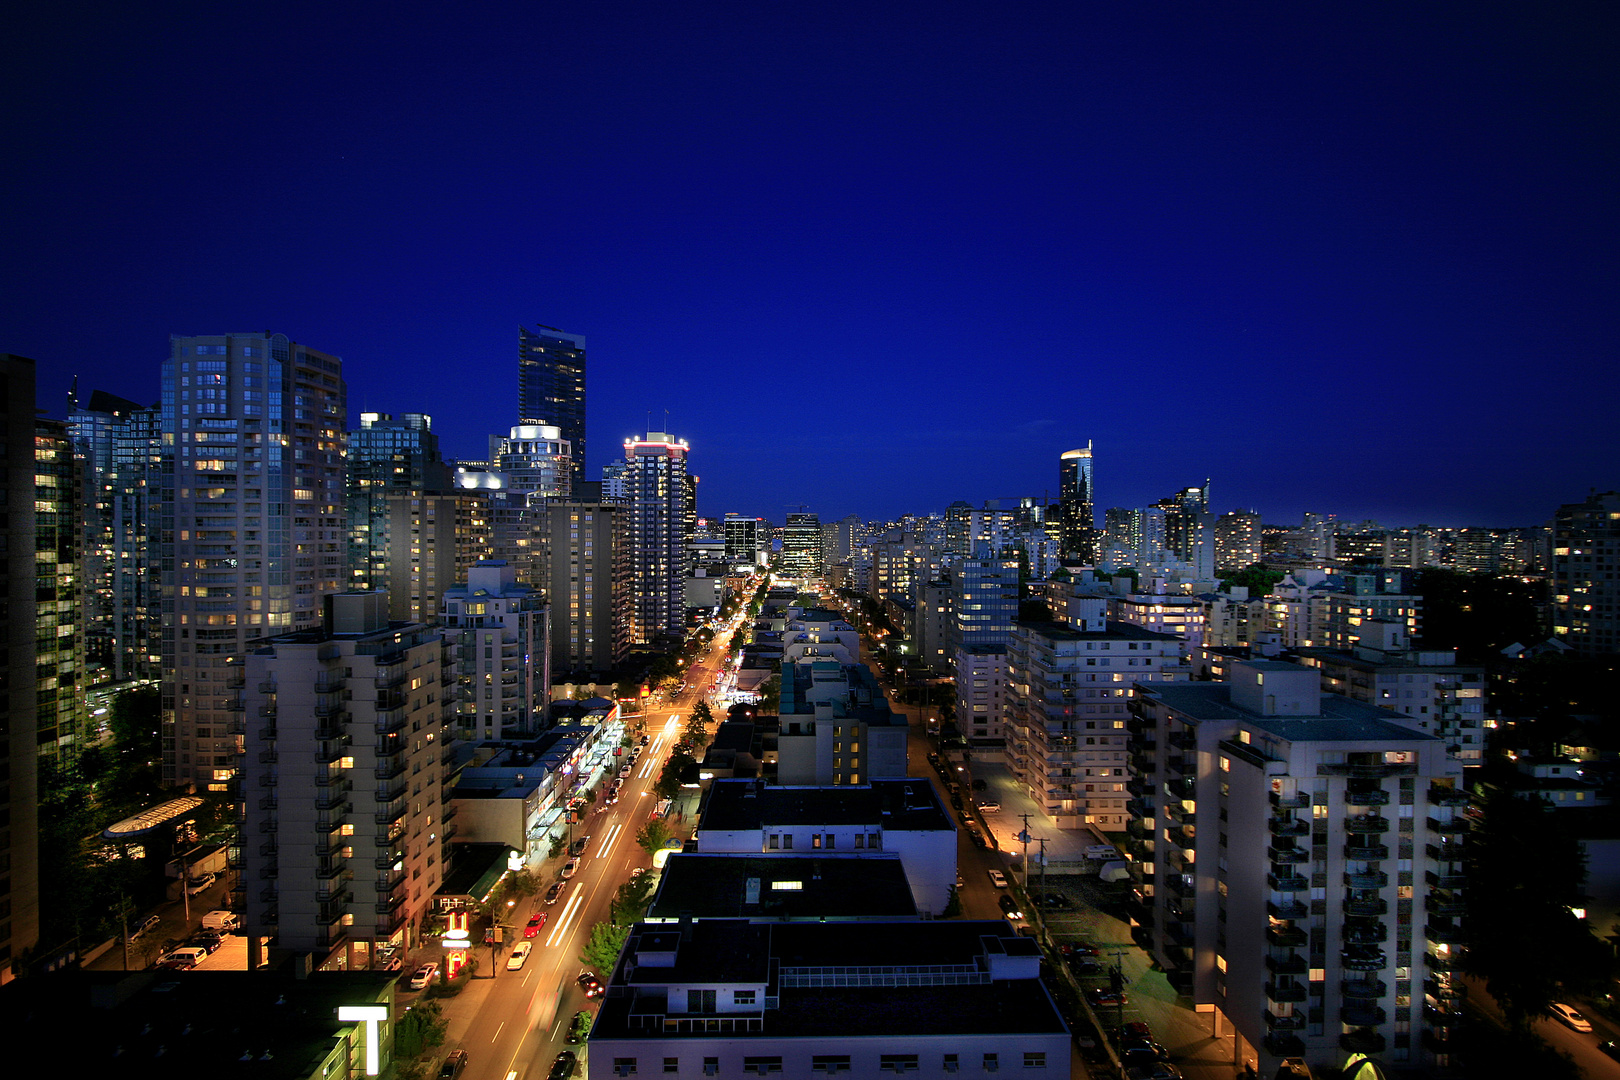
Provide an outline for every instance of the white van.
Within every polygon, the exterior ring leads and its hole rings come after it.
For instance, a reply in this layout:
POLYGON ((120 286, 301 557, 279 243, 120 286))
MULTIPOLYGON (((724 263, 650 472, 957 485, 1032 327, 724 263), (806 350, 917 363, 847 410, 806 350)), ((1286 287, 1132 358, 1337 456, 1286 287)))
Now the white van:
POLYGON ((201 924, 202 929, 217 930, 223 932, 231 932, 239 929, 240 921, 237 915, 233 912, 221 909, 206 914, 202 917, 201 924))
POLYGON ((1119 851, 1113 845, 1091 845, 1084 849, 1084 855, 1087 859, 1103 861, 1113 861, 1119 858, 1119 851))

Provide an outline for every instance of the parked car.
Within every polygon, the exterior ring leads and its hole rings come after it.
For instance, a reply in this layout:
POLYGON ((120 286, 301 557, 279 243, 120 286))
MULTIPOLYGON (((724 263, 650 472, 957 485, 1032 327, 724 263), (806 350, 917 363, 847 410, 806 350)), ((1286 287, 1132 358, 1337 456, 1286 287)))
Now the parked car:
POLYGON ((535 938, 548 920, 547 912, 536 912, 530 917, 525 926, 524 938, 535 938))
POLYGON ((587 998, 602 997, 604 990, 603 985, 594 972, 586 970, 580 973, 577 980, 587 998))
POLYGON ((991 869, 986 871, 994 887, 1004 889, 1008 887, 1008 882, 1006 877, 1002 871, 995 869, 991 869))
POLYGON ((1589 1033, 1593 1031, 1592 1025, 1580 1012, 1570 1005, 1562 1003, 1554 1003, 1550 1006, 1554 1018, 1577 1032, 1589 1033))
POLYGON ((456 1049, 449 1053, 442 1064, 438 1074, 439 1080, 455 1080, 465 1068, 468 1060, 468 1052, 464 1049, 456 1049))
POLYGON ((1147 1065, 1168 1060, 1170 1055, 1165 1047, 1149 1039, 1137 1038, 1128 1038, 1121 1043, 1121 1061, 1127 1065, 1147 1065))
POLYGON ((437 971, 438 964, 431 962, 423 965, 416 970, 410 978, 407 984, 408 990, 425 990, 431 982, 437 971))
POLYGON ((577 862, 573 861, 569 861, 563 866, 559 872, 559 877, 564 880, 571 878, 577 870, 577 862))
POLYGON ((1093 1007, 1109 1007, 1122 1006, 1128 1003, 1128 998, 1121 991, 1117 991, 1110 988, 1096 988, 1086 991, 1086 998, 1093 1007))
POLYGON ((557 882, 550 886, 545 895, 544 901, 546 905, 551 905, 557 902, 566 886, 564 882, 557 882))
POLYGON ((146 917, 130 934, 130 940, 135 940, 140 938, 158 926, 161 920, 158 915, 154 914, 146 917))
POLYGON ((621 780, 624 779, 629 778, 632 772, 632 765, 627 764, 619 770, 618 776, 621 780))
POLYGON ((1032 901, 1035 905, 1048 909, 1063 909, 1071 906, 1069 899, 1065 895, 1054 893, 1046 893, 1032 897, 1032 901))
POLYGON ((1152 1033, 1150 1025, 1145 1022, 1137 1021, 1124 1024, 1120 1031, 1120 1036, 1122 1040, 1137 1038, 1152 1040, 1152 1033))
POLYGON ((648 745, 651 737, 647 734, 643 734, 640 739, 640 745, 644 746, 648 745))
POLYGON ((1182 1072, 1173 1065, 1163 1062, 1157 1062, 1150 1065, 1139 1065, 1127 1067, 1126 1074, 1127 1080, 1184 1080, 1182 1072))
POLYGON ((584 1041, 590 1030, 593 1015, 587 1010, 579 1010, 574 1016, 567 1034, 565 1041, 571 1044, 576 1044, 584 1041))
POLYGON ((988 799, 979 801, 977 805, 981 813, 999 813, 1001 809, 1001 805, 998 800, 988 799))
POLYGON ((548 1080, 567 1080, 574 1075, 577 1063, 576 1055, 572 1051, 564 1050, 558 1054, 548 1075, 548 1080))
POLYGON ((207 931, 199 931, 187 939, 186 946, 201 948, 208 954, 213 954, 223 943, 223 936, 207 931))
POLYGON ((568 854, 574 858, 578 858, 584 854, 591 838, 589 834, 577 839, 570 844, 568 850, 568 854))
POLYGON ((1022 918, 1017 901, 1010 893, 1002 893, 997 900, 1001 909, 1009 918, 1016 920, 1022 918))
POLYGON ((208 873, 203 876, 190 882, 186 887, 187 895, 198 895, 214 885, 217 879, 216 874, 208 873))
POLYGON ((533 948, 533 942, 526 940, 518 943, 514 948, 506 964, 507 970, 513 971, 520 970, 533 948))
POLYGON ((183 946, 163 955, 157 962, 157 967, 186 970, 196 966, 203 959, 208 955, 207 949, 195 946, 183 946))
POLYGON ((1095 959, 1071 955, 1065 959, 1070 970, 1076 977, 1089 977, 1101 974, 1103 970, 1101 965, 1095 959))

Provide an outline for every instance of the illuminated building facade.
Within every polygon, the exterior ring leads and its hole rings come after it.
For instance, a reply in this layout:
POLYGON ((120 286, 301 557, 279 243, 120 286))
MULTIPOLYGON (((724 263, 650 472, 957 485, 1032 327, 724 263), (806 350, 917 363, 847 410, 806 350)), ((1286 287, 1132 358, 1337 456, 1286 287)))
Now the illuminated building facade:
POLYGON ((783 532, 783 541, 779 573, 787 577, 806 580, 821 576, 823 566, 821 525, 817 513, 795 512, 786 515, 783 532))
POLYGON ((663 432, 649 432, 644 439, 624 441, 625 478, 631 570, 630 642, 635 645, 652 643, 659 635, 684 634, 684 575, 690 489, 687 480, 687 443, 663 432))
POLYGON ((36 601, 35 608, 35 725, 38 756, 43 763, 69 766, 80 750, 87 722, 85 640, 81 612, 80 470, 65 423, 40 417, 34 423, 34 493, 36 601))
POLYGON ((481 741, 533 735, 544 718, 550 688, 550 651, 547 639, 548 612, 542 596, 535 588, 517 581, 512 568, 500 560, 488 560, 471 566, 465 584, 447 590, 442 599, 438 620, 443 638, 453 646, 456 676, 456 736, 462 740, 481 741))
POLYGON ((1089 439, 1086 447, 1063 452, 1060 458, 1058 525, 1062 555, 1077 558, 1093 564, 1098 558, 1094 503, 1093 446, 1089 439))
POLYGON ((262 936, 278 935, 280 948, 313 954, 316 966, 368 967, 376 946, 402 943, 440 887, 451 830, 450 777, 453 743, 450 647, 432 626, 390 622, 385 593, 340 593, 325 597, 323 625, 264 640, 248 654, 244 700, 247 729, 242 788, 245 798, 241 874, 250 944, 262 936))
POLYGON ((320 625, 322 596, 342 588, 347 540, 344 439, 346 392, 340 359, 298 345, 279 333, 171 337, 170 355, 162 367, 163 437, 175 452, 165 495, 172 495, 172 522, 163 523, 162 747, 164 783, 223 792, 231 790, 241 750, 240 666, 248 641, 320 625))
POLYGON ((567 442, 571 448, 570 469, 572 482, 580 479, 586 452, 586 345, 584 336, 565 332, 552 327, 538 326, 533 329, 519 327, 519 382, 518 405, 519 423, 523 425, 556 425, 560 439, 567 442))
POLYGON ((432 416, 410 413, 395 415, 369 412, 360 415, 360 428, 348 432, 347 508, 349 523, 348 587, 356 590, 393 589, 390 572, 391 534, 390 499, 448 490, 452 484, 449 470, 441 457, 437 436, 432 430, 432 416))
POLYGON ((1561 505, 1553 518, 1553 636, 1584 655, 1610 655, 1620 652, 1620 580, 1615 572, 1620 566, 1620 491, 1591 495, 1585 502, 1561 505))

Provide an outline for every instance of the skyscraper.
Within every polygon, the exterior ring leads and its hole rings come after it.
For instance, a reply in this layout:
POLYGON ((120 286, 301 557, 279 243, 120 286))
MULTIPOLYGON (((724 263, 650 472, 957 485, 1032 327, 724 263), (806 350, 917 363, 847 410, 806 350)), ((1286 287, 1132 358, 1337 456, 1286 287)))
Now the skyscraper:
POLYGON ((1588 655, 1610 655, 1620 652, 1620 585, 1612 571, 1620 562, 1620 492, 1599 493, 1593 492, 1585 502, 1560 505, 1553 518, 1553 635, 1579 652, 1588 655))
POLYGON ((0 479, 7 512, 0 515, 0 625, 4 625, 4 648, 0 648, 0 811, 8 826, 0 831, 0 857, 7 869, 0 877, 0 901, 7 914, 0 921, 0 984, 14 979, 18 958, 37 945, 40 929, 35 708, 35 527, 32 509, 35 494, 34 451, 35 361, 8 353, 0 355, 0 458, 5 467, 0 479))
POLYGON ((1093 462, 1092 444, 1089 439, 1086 447, 1064 452, 1060 457, 1059 494, 1059 527, 1063 554, 1094 563, 1098 557, 1094 510, 1093 462))
POLYGON ((384 413, 361 413, 361 428, 348 433, 347 507, 349 534, 348 585, 357 590, 389 588, 389 497, 447 491, 451 485, 450 471, 440 456, 437 436, 432 430, 432 416, 408 412, 397 417, 384 413))
POLYGON ((161 544, 163 599, 162 634, 162 745, 164 782, 230 792, 239 767, 243 715, 240 710, 241 662, 249 641, 320 625, 323 595, 341 589, 346 542, 344 430, 347 398, 340 360, 293 343, 283 334, 256 333, 174 337, 162 371, 163 435, 174 446, 173 471, 166 479, 172 515, 161 544))
POLYGON ((555 425, 572 448, 572 479, 581 479, 586 450, 586 345, 584 336, 565 332, 553 327, 540 325, 533 329, 519 327, 519 425, 555 425))
POLYGON ((88 681, 115 677, 118 648, 115 627, 118 565, 115 526, 118 501, 115 447, 131 416, 143 410, 137 403, 100 391, 94 391, 84 406, 74 405, 68 416, 67 427, 82 476, 81 555, 82 614, 87 662, 95 671, 88 681))
POLYGON ((686 532, 689 491, 687 480, 687 443, 662 432, 649 432, 643 440, 625 440, 624 447, 632 568, 631 644, 649 644, 660 634, 681 635, 684 631, 684 555, 689 537, 686 532))
POLYGON ((818 577, 822 572, 822 537, 818 514, 804 512, 788 513, 784 526, 781 571, 785 576, 804 579, 818 577))
POLYGON ((68 765, 78 754, 86 720, 84 630, 81 618, 80 473, 65 422, 37 417, 35 426, 33 511, 35 520, 36 626, 35 673, 37 752, 42 762, 68 765))

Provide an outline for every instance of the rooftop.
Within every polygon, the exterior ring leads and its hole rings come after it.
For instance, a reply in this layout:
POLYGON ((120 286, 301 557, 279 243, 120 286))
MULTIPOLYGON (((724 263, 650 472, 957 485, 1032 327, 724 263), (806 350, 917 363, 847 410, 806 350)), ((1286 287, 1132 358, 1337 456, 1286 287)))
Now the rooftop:
MULTIPOLYGON (((1201 721, 1239 720, 1288 741, 1382 741, 1437 742, 1437 737, 1411 727, 1409 718, 1373 705, 1330 694, 1320 695, 1320 715, 1295 717, 1263 716, 1230 702, 1231 685, 1226 683, 1138 683, 1145 696, 1159 699, 1188 718, 1201 721)), ((1265 661, 1252 661, 1248 664, 1261 670, 1295 671, 1295 665, 1265 661)))
POLYGON ((954 823, 938 801, 928 780, 920 778, 877 780, 868 784, 833 787, 781 787, 756 781, 717 779, 711 785, 702 810, 699 841, 703 830, 726 831, 756 830, 769 825, 880 825, 886 829, 913 831, 954 830, 954 823))
POLYGON ((818 852, 814 856, 711 854, 696 853, 671 855, 665 866, 659 888, 648 913, 650 919, 698 918, 799 919, 918 919, 912 893, 898 855, 873 853, 869 855, 830 855, 818 852))

